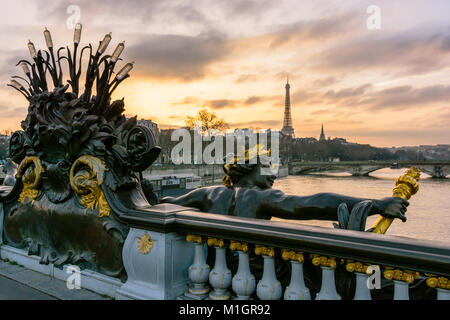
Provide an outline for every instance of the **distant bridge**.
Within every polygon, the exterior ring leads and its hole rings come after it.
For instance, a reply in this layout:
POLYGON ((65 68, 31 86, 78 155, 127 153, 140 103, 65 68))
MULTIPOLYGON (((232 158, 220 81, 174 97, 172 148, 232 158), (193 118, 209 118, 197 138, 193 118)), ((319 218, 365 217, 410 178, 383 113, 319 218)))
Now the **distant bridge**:
POLYGON ((436 161, 431 161, 349 161, 327 162, 311 162, 291 161, 289 164, 289 174, 292 175, 307 174, 317 172, 331 171, 334 172, 346 172, 351 174, 354 176, 366 176, 370 173, 385 168, 390 168, 394 169, 414 167, 419 168, 421 171, 430 175, 434 178, 444 178, 450 174, 450 160, 436 161))

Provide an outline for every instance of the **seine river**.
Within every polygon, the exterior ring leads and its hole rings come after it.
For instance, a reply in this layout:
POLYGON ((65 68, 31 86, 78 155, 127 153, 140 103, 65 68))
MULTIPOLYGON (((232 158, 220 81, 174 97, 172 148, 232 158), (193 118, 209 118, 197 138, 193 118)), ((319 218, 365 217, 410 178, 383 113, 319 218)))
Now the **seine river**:
MULTIPOLYGON (((432 179, 424 173, 419 182, 419 192, 412 197, 406 215, 408 220, 404 223, 397 219, 393 222, 388 230, 387 234, 412 238, 449 242, 450 238, 450 179, 432 179)), ((332 192, 357 197, 378 199, 392 195, 392 190, 395 185, 395 179, 404 173, 404 169, 395 170, 389 169, 383 169, 373 173, 368 177, 355 177, 343 175, 330 174, 293 176, 277 179, 274 184, 273 188, 281 190, 287 194, 306 195, 322 192, 332 192)), ((297 223, 333 228, 331 221, 303 220, 297 223)), ((367 219, 366 229, 372 226, 379 216, 372 216, 367 219)))

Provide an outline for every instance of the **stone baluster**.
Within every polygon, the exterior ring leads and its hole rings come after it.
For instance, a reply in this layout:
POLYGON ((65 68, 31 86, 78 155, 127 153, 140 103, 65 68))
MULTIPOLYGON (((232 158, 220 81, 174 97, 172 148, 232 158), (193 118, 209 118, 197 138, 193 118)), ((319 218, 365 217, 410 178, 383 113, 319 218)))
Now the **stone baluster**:
POLYGON ((356 262, 349 260, 346 266, 346 270, 350 272, 355 272, 356 280, 356 286, 353 300, 372 300, 370 290, 368 284, 369 276, 367 268, 368 269, 370 265, 361 263, 362 262, 356 262))
POLYGON ((321 288, 319 292, 316 297, 316 300, 341 300, 340 296, 337 292, 335 282, 335 275, 334 270, 337 265, 335 258, 330 258, 323 256, 318 255, 313 253, 312 257, 312 261, 313 265, 321 267, 322 271, 322 277, 321 288))
POLYGON ((437 300, 450 300, 450 281, 448 278, 442 277, 438 277, 434 275, 430 275, 426 282, 429 287, 435 287, 437 291, 437 300))
POLYGON ((204 299, 207 295, 210 290, 209 286, 207 285, 208 277, 209 279, 210 268, 208 264, 206 264, 205 250, 203 240, 201 236, 196 235, 188 234, 186 240, 190 242, 194 243, 195 247, 194 256, 194 260, 193 264, 189 267, 188 272, 188 276, 193 285, 189 288, 189 292, 185 294, 187 297, 195 299, 204 299))
POLYGON ((230 299, 231 295, 227 289, 231 284, 232 276, 231 272, 228 268, 226 262, 226 250, 225 243, 223 239, 218 239, 209 237, 207 242, 208 246, 214 246, 216 254, 215 257, 215 264, 209 275, 209 282, 213 288, 213 290, 209 295, 210 299, 215 300, 226 300, 230 299))
POLYGON ((256 291, 259 299, 264 300, 280 300, 282 293, 282 289, 281 284, 276 277, 274 256, 275 254, 274 248, 270 247, 269 248, 259 245, 255 245, 255 253, 258 255, 262 255, 264 260, 264 266, 262 279, 258 282, 256 291))
POLYGON ((246 243, 242 243, 234 241, 230 241, 230 250, 237 250, 239 255, 239 261, 237 273, 235 275, 232 279, 232 288, 236 295, 236 300, 248 300, 255 290, 256 286, 256 280, 253 274, 251 273, 249 263, 248 246, 246 243))
POLYGON ((384 277, 389 280, 394 280, 394 300, 409 300, 409 284, 413 283, 415 278, 417 280, 419 273, 413 271, 394 269, 390 267, 386 267, 384 273, 384 277))
POLYGON ((306 286, 304 281, 303 268, 304 257, 302 253, 297 252, 284 249, 282 251, 282 258, 285 260, 290 260, 291 265, 292 269, 290 282, 284 293, 284 300, 311 300, 311 296, 309 290, 306 286))

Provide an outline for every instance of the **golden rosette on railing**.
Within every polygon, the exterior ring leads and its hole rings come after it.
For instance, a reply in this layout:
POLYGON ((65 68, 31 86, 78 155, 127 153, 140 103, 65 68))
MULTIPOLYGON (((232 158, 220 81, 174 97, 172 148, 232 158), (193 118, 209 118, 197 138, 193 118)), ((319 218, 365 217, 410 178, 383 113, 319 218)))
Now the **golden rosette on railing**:
POLYGON ((415 279, 419 278, 419 273, 415 271, 405 270, 395 269, 391 267, 385 267, 384 276, 386 279, 391 280, 396 280, 405 282, 409 284, 413 283, 415 279))
POLYGON ((338 266, 337 265, 336 258, 332 257, 320 256, 322 255, 316 254, 311 254, 310 257, 312 260, 312 264, 315 266, 319 266, 328 267, 334 269, 338 266))
POLYGON ((443 289, 450 290, 450 281, 448 278, 440 276, 441 277, 434 275, 428 275, 426 282, 428 286, 433 288, 437 287, 443 289))
POLYGON ((199 244, 203 242, 203 238, 199 235, 189 234, 187 234, 186 239, 187 242, 197 243, 199 244))
POLYGON ((225 247, 225 243, 223 239, 220 239, 212 237, 208 237, 207 241, 207 245, 210 246, 218 247, 222 248, 225 247))
POLYGON ((349 272, 355 272, 360 273, 367 274, 367 270, 370 265, 365 263, 349 260, 348 259, 346 266, 346 270, 349 272))
POLYGON ((291 250, 286 249, 282 249, 282 257, 284 260, 297 261, 301 263, 305 262, 304 261, 304 257, 302 252, 298 252, 291 250))
MULTIPOLYGON (((412 167, 405 171, 405 175, 398 177, 395 183, 396 185, 393 190, 393 197, 399 197, 408 200, 412 197, 411 196, 417 193, 419 189, 418 181, 420 180, 420 169, 412 167)), ((390 226, 393 220, 393 219, 385 217, 380 217, 373 226, 374 230, 372 231, 375 233, 384 234, 390 226)))
POLYGON ((260 245, 255 245, 255 254, 260 255, 268 256, 273 257, 275 256, 275 251, 273 247, 267 247, 260 245))
POLYGON ((230 241, 230 246, 229 244, 230 250, 235 251, 235 250, 244 252, 248 252, 249 248, 247 243, 242 243, 237 241, 231 240, 230 241))

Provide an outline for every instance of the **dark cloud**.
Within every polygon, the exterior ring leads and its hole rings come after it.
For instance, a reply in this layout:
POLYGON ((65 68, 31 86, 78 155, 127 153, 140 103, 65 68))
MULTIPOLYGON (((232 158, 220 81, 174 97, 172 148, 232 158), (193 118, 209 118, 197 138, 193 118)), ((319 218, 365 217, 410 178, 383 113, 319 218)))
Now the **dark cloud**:
POLYGON ((197 97, 193 96, 188 96, 180 100, 172 103, 173 106, 194 105, 201 107, 216 109, 235 108, 239 106, 244 107, 251 106, 258 103, 271 101, 280 97, 278 96, 251 96, 245 99, 240 100, 222 99, 203 100, 197 97))
POLYGON ((276 100, 280 100, 281 102, 281 96, 276 95, 274 96, 251 96, 244 100, 243 103, 245 105, 251 105, 263 102, 266 102, 276 100))
POLYGON ((0 107, 0 114, 2 118, 23 118, 26 116, 27 112, 27 108, 23 107, 9 107, 4 104, 1 104, 0 107))
POLYGON ((339 91, 330 90, 325 93, 324 97, 333 99, 337 99, 351 97, 363 95, 366 91, 366 90, 371 88, 373 86, 370 84, 365 84, 355 88, 348 88, 337 90, 339 91))
POLYGON ((401 86, 379 91, 370 96, 372 102, 370 105, 370 109, 375 110, 386 109, 390 108, 395 109, 417 108, 417 106, 435 105, 445 105, 449 104, 450 98, 450 86, 446 85, 433 85, 421 88, 413 88, 409 86, 401 86))
POLYGON ((197 97, 193 96, 188 96, 179 101, 173 103, 171 104, 175 106, 194 105, 204 108, 220 109, 227 108, 234 108, 236 105, 237 101, 235 100, 223 99, 203 100, 197 97))
POLYGON ((12 76, 16 75, 20 76, 24 76, 21 66, 16 66, 19 60, 24 59, 28 59, 29 55, 28 50, 24 49, 25 50, 12 50, 8 51, 3 49, 0 52, 0 81, 5 82, 9 82, 9 78, 10 80, 12 76))
POLYGON ((188 96, 179 101, 172 103, 172 105, 176 106, 181 105, 181 106, 185 105, 200 104, 201 104, 201 100, 198 98, 194 96, 188 96))
POLYGON ((226 17, 233 18, 238 17, 253 18, 253 19, 261 17, 266 12, 277 6, 277 3, 271 0, 235 0, 231 1, 227 0, 215 0, 214 4, 219 6, 221 10, 225 15, 226 17))
POLYGON ((337 83, 338 81, 335 77, 331 76, 326 78, 320 79, 318 79, 313 82, 313 86, 316 87, 324 87, 337 83))
POLYGON ((341 70, 348 72, 353 72, 370 69, 378 69, 385 70, 389 73, 396 75, 421 74, 431 72, 446 67, 450 66, 450 34, 441 34, 425 35, 414 32, 410 32, 388 37, 379 36, 375 37, 365 38, 361 40, 355 40, 327 50, 318 57, 320 62, 320 68, 324 69, 341 70))
POLYGON ((281 127, 283 121, 279 120, 257 120, 255 121, 254 121, 230 123, 230 127, 235 128, 245 128, 249 127, 256 128, 263 128, 261 129, 270 128, 274 128, 281 127))
POLYGON ((271 34, 272 38, 270 45, 271 49, 277 47, 289 42, 302 43, 306 41, 321 41, 325 39, 334 39, 341 36, 347 36, 360 23, 360 14, 353 12, 347 12, 342 14, 331 15, 320 19, 309 21, 300 21, 280 27, 279 29, 271 34))
POLYGON ((316 110, 311 112, 310 115, 319 115, 330 114, 332 111, 329 109, 319 109, 321 110, 316 110))
POLYGON ((292 93, 291 94, 291 104, 294 105, 302 105, 316 103, 320 103, 322 98, 323 98, 323 93, 317 91, 300 89, 292 93))
POLYGON ((238 75, 238 76, 235 80, 236 83, 249 82, 257 81, 260 80, 260 75, 258 74, 240 74, 242 75, 238 75))
MULTIPOLYGON (((325 104, 335 106, 342 112, 346 109, 351 109, 354 111, 356 107, 361 108, 363 112, 387 109, 403 110, 406 109, 414 109, 419 107, 436 106, 444 106, 449 104, 450 98, 450 85, 433 85, 417 88, 407 85, 392 87, 377 91, 368 91, 374 87, 370 84, 365 84, 355 88, 347 88, 339 90, 330 90, 322 95, 325 100, 325 104)), ((310 91, 312 92, 302 92, 296 95, 297 99, 303 97, 303 103, 312 105, 316 98, 322 94, 319 92, 310 91)), ((317 115, 326 113, 331 108, 312 111, 310 115, 317 115)), ((300 100, 297 104, 301 104, 300 100)))
POLYGON ((201 34, 197 36, 171 35, 142 35, 138 41, 127 48, 127 56, 136 61, 136 69, 135 74, 141 76, 159 78, 171 78, 186 81, 190 81, 204 77, 209 66, 215 62, 226 56, 229 51, 227 45, 227 40, 223 34, 216 32, 210 32, 205 34, 201 34))
POLYGON ((80 19, 82 23, 89 23, 96 24, 97 21, 109 20, 111 25, 122 22, 128 18, 132 18, 134 22, 150 24, 157 18, 164 21, 168 24, 189 23, 193 24, 206 23, 208 19, 206 15, 200 11, 194 0, 184 2, 160 0, 136 0, 130 1, 114 0, 102 1, 79 0, 72 2, 67 2, 63 1, 55 2, 49 2, 44 5, 38 6, 39 16, 44 17, 46 20, 51 19, 65 23, 70 14, 66 12, 69 5, 76 5, 80 7, 81 13, 80 19))
POLYGON ((208 107, 214 109, 233 108, 235 108, 236 104, 236 102, 235 100, 223 99, 218 99, 214 100, 205 101, 202 107, 208 107))
POLYGON ((258 96, 252 96, 248 98, 244 101, 244 104, 249 105, 251 105, 262 101, 263 99, 262 97, 258 96))

